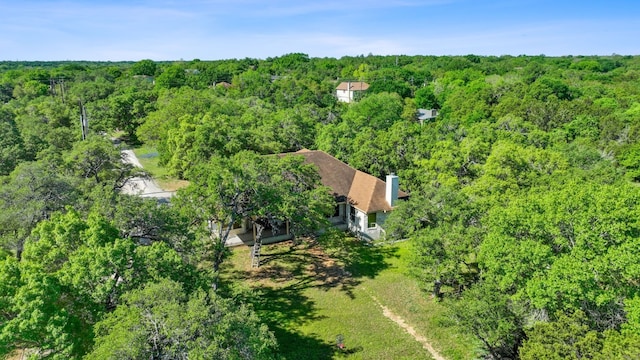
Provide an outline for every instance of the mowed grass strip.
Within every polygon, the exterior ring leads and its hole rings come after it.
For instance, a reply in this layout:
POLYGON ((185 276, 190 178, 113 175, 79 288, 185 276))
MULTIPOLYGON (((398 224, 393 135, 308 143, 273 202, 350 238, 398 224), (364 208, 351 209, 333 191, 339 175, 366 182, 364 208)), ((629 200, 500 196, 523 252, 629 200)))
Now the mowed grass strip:
POLYGON ((411 246, 410 242, 406 241, 392 246, 396 251, 394 256, 387 258, 389 266, 376 277, 364 280, 362 285, 367 287, 371 293, 375 295, 378 300, 382 304, 401 317, 422 335, 426 337, 439 354, 448 359, 469 359, 480 358, 480 345, 474 338, 452 323, 447 315, 447 311, 443 304, 432 299, 430 295, 421 290, 416 280, 408 276, 411 246))
POLYGON ((475 357, 473 341, 442 321, 444 308, 419 290, 415 280, 406 275, 408 243, 385 246, 366 246, 351 237, 322 247, 301 245, 293 248, 289 242, 262 247, 261 268, 251 270, 249 248, 241 247, 233 249, 231 258, 223 270, 223 278, 230 284, 244 284, 255 291, 244 300, 252 303, 259 314, 278 338, 280 354, 286 359, 431 359, 429 352, 402 328, 385 316, 373 297, 413 327, 420 335, 425 336, 439 353, 448 359, 467 359, 475 357), (345 351, 337 349, 335 338, 342 334, 345 351))
POLYGON ((169 175, 168 169, 159 165, 159 159, 157 150, 155 148, 146 146, 133 149, 136 156, 145 170, 150 173, 158 185, 165 191, 175 191, 188 185, 187 181, 176 179, 169 175))

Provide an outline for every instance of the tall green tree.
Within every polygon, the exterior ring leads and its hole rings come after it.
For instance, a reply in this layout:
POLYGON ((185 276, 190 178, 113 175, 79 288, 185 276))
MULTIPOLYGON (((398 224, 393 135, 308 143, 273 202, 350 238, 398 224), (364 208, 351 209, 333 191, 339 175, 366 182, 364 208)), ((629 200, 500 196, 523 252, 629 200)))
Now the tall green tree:
POLYGON ((383 93, 375 94, 366 97, 360 101, 351 105, 346 112, 343 117, 346 122, 357 129, 368 127, 378 130, 387 129, 402 118, 403 104, 402 98, 398 95, 393 93, 383 93))
POLYGON ((133 75, 139 75, 154 76, 157 68, 156 63, 152 60, 148 59, 144 59, 139 61, 132 65, 130 70, 133 75))
POLYGON ((12 113, 4 108, 0 108, 0 176, 7 175, 25 158, 24 144, 20 133, 16 124, 12 113))
MULTIPOLYGON (((327 188, 320 186, 317 170, 312 165, 304 164, 302 157, 292 156, 264 156, 244 151, 227 158, 214 157, 208 164, 194 169, 189 173, 190 185, 179 192, 175 203, 187 211, 197 224, 207 229, 204 234, 210 252, 209 257, 215 277, 228 252, 225 244, 235 223, 245 219, 253 220, 260 234, 264 223, 277 228, 282 221, 290 221, 292 233, 296 236, 310 235, 326 225, 326 220, 333 208, 333 201, 327 188)), ((217 287, 217 279, 212 286, 217 287)))
POLYGON ((161 280, 156 283, 148 283, 142 289, 129 292, 124 297, 124 302, 96 326, 96 346, 86 359, 139 359, 143 358, 158 359, 273 359, 276 346, 275 338, 265 325, 261 324, 255 314, 246 306, 234 304, 211 291, 206 293, 200 289, 190 294, 185 292, 180 284, 169 280, 161 280))
POLYGON ((43 358, 61 359, 80 358, 92 348, 94 339, 93 326, 121 303, 121 296, 125 293, 141 287, 148 282, 155 282, 165 278, 184 284, 184 288, 189 292, 206 285, 193 265, 187 264, 181 256, 165 242, 154 242, 150 244, 119 237, 119 231, 103 217, 96 213, 92 214, 85 221, 77 211, 70 209, 65 213, 54 213, 50 219, 39 223, 27 240, 21 262, 6 258, 0 267, 0 278, 5 279, 2 289, 7 291, 0 299, 4 306, 0 324, 0 350, 6 354, 15 349, 24 348, 34 349, 43 358))
POLYGON ((587 323, 588 320, 583 312, 579 310, 569 316, 562 314, 558 314, 557 320, 550 322, 539 322, 533 326, 532 330, 527 331, 527 338, 520 350, 519 354, 521 360, 546 359, 576 359, 594 358, 602 350, 602 340, 596 331, 590 329, 587 323))
POLYGON ((185 70, 182 66, 178 64, 174 64, 166 68, 159 74, 155 80, 155 83, 157 87, 166 89, 182 87, 186 82, 186 77, 185 70))
POLYGON ((119 148, 113 145, 107 138, 99 136, 91 136, 86 140, 75 144, 73 149, 65 155, 65 166, 73 176, 83 180, 90 186, 105 186, 114 190, 120 190, 132 177, 147 177, 147 174, 141 169, 136 167, 125 159, 126 154, 122 153, 119 148))
POLYGON ((2 247, 12 252, 20 260, 24 247, 24 243, 31 231, 39 222, 48 218, 53 213, 62 209, 66 206, 74 203, 80 195, 73 178, 64 175, 52 164, 48 164, 43 161, 29 163, 24 163, 18 166, 11 174, 7 183, 0 188, 0 239, 2 239, 2 247))
POLYGON ((633 186, 627 184, 603 185, 591 182, 570 182, 556 190, 534 189, 526 196, 513 201, 507 207, 496 207, 491 210, 486 224, 490 230, 480 248, 480 259, 485 277, 506 293, 529 302, 533 308, 540 309, 552 314, 557 311, 582 310, 601 329, 614 328, 624 321, 620 315, 623 310, 622 301, 636 292, 635 279, 638 275, 638 267, 632 264, 638 261, 636 253, 628 250, 638 245, 640 232, 638 225, 638 204, 640 200, 640 192, 633 186))
POLYGON ((154 110, 154 105, 155 95, 153 92, 144 90, 134 87, 130 87, 120 94, 110 96, 107 100, 107 105, 108 111, 106 112, 107 120, 107 130, 121 130, 125 132, 128 137, 130 142, 135 143, 137 140, 137 128, 143 123, 144 119, 148 113, 154 110))
POLYGON ((490 283, 483 282, 466 291, 461 300, 451 304, 450 309, 450 316, 466 331, 474 335, 482 343, 482 347, 486 351, 487 357, 495 359, 518 359, 518 350, 522 342, 526 338, 524 330, 526 312, 522 305, 505 296, 490 283))
POLYGON ((413 272, 419 280, 423 287, 432 291, 434 297, 438 299, 443 298, 442 288, 446 289, 448 294, 459 295, 480 278, 477 260, 478 247, 482 241, 484 233, 481 224, 481 215, 469 198, 450 188, 425 186, 419 191, 414 192, 409 200, 401 203, 389 216, 385 224, 387 235, 393 239, 411 239, 413 254, 412 264, 413 272))

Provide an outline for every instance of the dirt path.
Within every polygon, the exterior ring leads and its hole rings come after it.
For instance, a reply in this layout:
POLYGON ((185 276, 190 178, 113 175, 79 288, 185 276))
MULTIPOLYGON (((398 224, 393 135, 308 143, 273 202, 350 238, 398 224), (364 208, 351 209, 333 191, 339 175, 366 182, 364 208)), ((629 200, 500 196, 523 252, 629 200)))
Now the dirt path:
POLYGON ((436 360, 447 360, 439 354, 433 347, 425 337, 417 333, 417 331, 402 318, 394 313, 385 306, 381 304, 375 296, 369 294, 369 295, 383 311, 383 315, 393 321, 399 326, 412 336, 414 339, 422 344, 424 349, 426 349, 432 356, 436 360))

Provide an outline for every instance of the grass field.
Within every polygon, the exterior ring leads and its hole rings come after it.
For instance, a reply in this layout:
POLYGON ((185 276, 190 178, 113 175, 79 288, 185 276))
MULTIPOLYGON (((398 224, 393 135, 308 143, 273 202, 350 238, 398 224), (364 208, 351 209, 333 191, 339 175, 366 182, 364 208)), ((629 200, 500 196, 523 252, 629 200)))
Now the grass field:
POLYGON ((138 148, 132 149, 143 167, 147 171, 152 175, 154 179, 161 188, 166 191, 174 191, 188 184, 185 180, 178 180, 170 176, 167 169, 158 165, 159 160, 157 150, 152 147, 143 146, 138 148))
POLYGON ((408 242, 386 246, 365 246, 350 237, 332 246, 292 246, 288 243, 264 246, 260 269, 251 269, 248 247, 235 248, 223 271, 225 282, 250 287, 255 292, 244 299, 252 304, 277 337, 282 356, 287 359, 431 359, 431 355, 413 336, 383 314, 382 305, 401 317, 431 344, 446 359, 471 359, 477 356, 472 338, 460 334, 459 330, 447 322, 444 307, 420 291, 415 281, 407 275, 408 242), (336 336, 343 335, 346 351, 339 351, 336 345, 336 336))

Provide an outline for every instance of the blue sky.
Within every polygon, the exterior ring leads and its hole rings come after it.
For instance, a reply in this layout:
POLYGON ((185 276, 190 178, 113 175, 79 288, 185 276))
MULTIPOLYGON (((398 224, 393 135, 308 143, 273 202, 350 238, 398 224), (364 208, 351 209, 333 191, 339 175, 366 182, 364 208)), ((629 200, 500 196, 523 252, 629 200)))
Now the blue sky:
POLYGON ((609 55, 613 54, 640 55, 640 0, 537 0, 235 0, 0 0, 0 60, 97 60, 112 61, 149 59, 158 60, 209 60, 250 57, 262 59, 294 52, 302 52, 314 57, 336 57, 373 54, 378 55, 466 55, 609 55))

